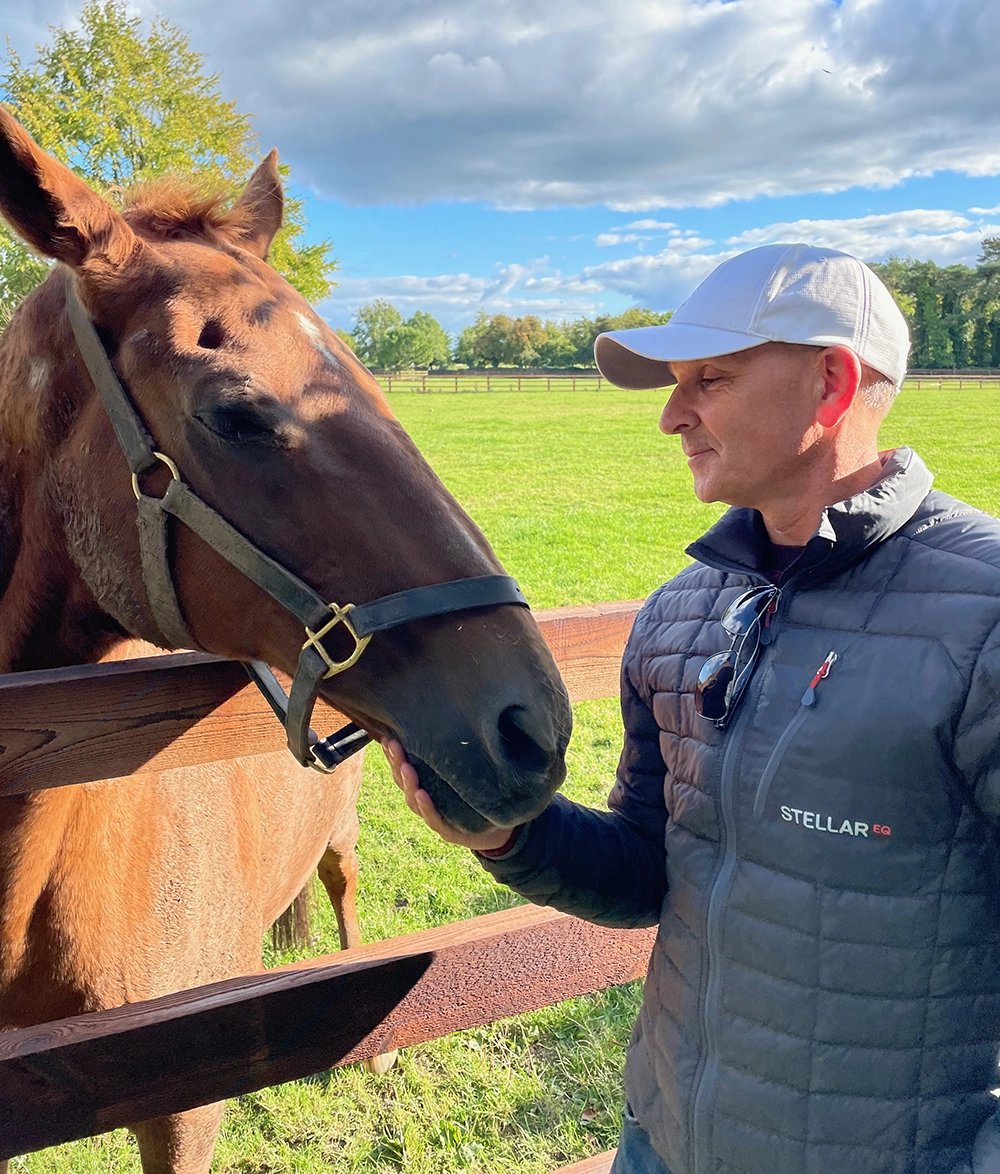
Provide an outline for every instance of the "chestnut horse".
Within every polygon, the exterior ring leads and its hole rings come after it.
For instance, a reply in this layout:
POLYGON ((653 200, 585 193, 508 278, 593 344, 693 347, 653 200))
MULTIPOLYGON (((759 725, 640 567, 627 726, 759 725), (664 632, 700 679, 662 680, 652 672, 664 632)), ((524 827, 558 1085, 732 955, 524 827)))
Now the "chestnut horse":
MULTIPOLYGON (((57 262, 46 282, 21 305, 0 341, 0 672, 36 669, 106 659, 131 637, 165 647, 143 583, 130 471, 79 354, 66 312, 71 288, 91 318, 158 450, 171 455, 188 485, 250 540, 328 599, 362 603, 397 591, 500 571, 483 535, 437 479, 396 420, 377 383, 301 297, 265 263, 282 215, 281 185, 272 151, 233 208, 164 184, 134 193, 121 214, 48 154, 0 107, 0 213, 32 247, 57 262)), ((350 884, 358 759, 327 776, 300 767, 288 756, 266 756, 0 799, 0 1028, 12 1028, 143 999, 260 968, 262 933, 299 892, 321 859, 333 891, 350 884)), ((571 713, 556 667, 529 613, 522 607, 498 606, 411 622, 377 635, 355 666, 323 683, 322 696, 376 737, 399 736, 442 809, 460 826, 516 825, 542 810, 562 780, 571 713)), ((174 525, 169 567, 184 618, 198 648, 238 660, 258 659, 292 674, 304 640, 301 624, 187 528, 174 525)), ((221 1105, 135 1124, 145 1174, 204 1174, 211 1162, 221 1105)))

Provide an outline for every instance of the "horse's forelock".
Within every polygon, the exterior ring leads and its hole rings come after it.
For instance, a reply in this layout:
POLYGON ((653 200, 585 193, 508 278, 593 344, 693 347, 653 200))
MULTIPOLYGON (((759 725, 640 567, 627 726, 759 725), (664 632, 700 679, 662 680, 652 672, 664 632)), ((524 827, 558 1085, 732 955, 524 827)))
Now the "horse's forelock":
POLYGON ((226 193, 219 191, 207 191, 202 187, 173 179, 163 179, 136 186, 125 193, 123 217, 133 229, 161 239, 176 239, 183 236, 199 236, 214 244, 238 245, 247 230, 249 217, 248 209, 237 204, 230 204, 226 193))

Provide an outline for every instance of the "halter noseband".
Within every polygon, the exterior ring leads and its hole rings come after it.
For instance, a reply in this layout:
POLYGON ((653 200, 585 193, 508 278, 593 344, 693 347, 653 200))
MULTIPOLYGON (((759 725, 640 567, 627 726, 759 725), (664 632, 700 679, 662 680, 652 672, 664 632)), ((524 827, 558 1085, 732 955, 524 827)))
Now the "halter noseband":
POLYGON ((514 578, 504 575, 474 577, 405 590, 367 603, 339 605, 325 600, 294 574, 259 549, 189 488, 172 459, 155 449, 154 444, 115 371, 100 337, 70 282, 67 292, 67 310, 78 348, 131 469, 137 504, 143 580, 155 622, 166 641, 175 647, 194 648, 196 644, 184 618, 173 583, 168 554, 168 524, 171 516, 182 522, 228 562, 302 622, 306 636, 288 696, 268 665, 254 660, 244 666, 285 728, 289 749, 300 764, 328 772, 371 740, 369 733, 352 723, 322 740, 309 728, 321 682, 350 668, 360 658, 373 635, 419 619, 503 604, 528 605, 514 578), (332 659, 322 640, 339 625, 343 627, 355 642, 353 652, 341 662, 332 659), (141 491, 140 478, 162 463, 172 477, 162 497, 155 498, 141 491))

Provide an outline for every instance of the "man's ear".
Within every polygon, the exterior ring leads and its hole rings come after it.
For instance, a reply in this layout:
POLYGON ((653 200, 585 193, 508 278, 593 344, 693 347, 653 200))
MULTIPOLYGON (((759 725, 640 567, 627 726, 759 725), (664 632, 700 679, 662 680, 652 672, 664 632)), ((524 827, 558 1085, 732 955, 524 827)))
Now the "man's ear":
POLYGON ((243 228, 240 244, 244 249, 265 260, 274 237, 282 225, 284 203, 282 182, 277 164, 278 157, 276 149, 272 149, 267 156, 255 170, 235 207, 243 212, 243 228))
POLYGON ((817 423, 826 428, 832 428, 839 424, 853 404, 861 384, 862 376, 862 366, 860 360, 853 350, 845 346, 833 346, 824 349, 819 356, 822 387, 815 417, 817 423))
POLYGON ((38 147, 27 132, 4 107, 0 105, 0 213, 20 237, 42 254, 77 269, 89 262, 119 269, 138 247, 138 240, 120 215, 68 168, 38 147))

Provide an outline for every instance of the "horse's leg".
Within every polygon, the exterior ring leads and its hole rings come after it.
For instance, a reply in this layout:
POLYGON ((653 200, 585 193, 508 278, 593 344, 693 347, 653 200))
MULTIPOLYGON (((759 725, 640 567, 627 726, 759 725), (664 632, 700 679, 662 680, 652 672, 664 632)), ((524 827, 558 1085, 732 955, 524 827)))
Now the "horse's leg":
MULTIPOLYGON (((361 944, 361 938, 356 905, 356 896, 358 872, 358 859, 354 848, 338 848, 331 844, 327 848, 318 865, 319 874, 332 903, 337 920, 341 948, 346 950, 361 944)), ((396 1061, 399 1052, 393 1051, 370 1058, 363 1062, 368 1071, 380 1076, 388 1071, 396 1061)))
POLYGON ((148 1120, 131 1127, 137 1139, 142 1163, 143 1174, 208 1174, 221 1121, 224 1106, 221 1102, 204 1106, 180 1113, 148 1120))
POLYGON ((0 1160, 0 1174, 8 1174, 9 1165, 9 1161, 5 1159, 6 1160, 0 1160))
POLYGON ((358 870, 358 858, 354 848, 340 849, 330 845, 326 849, 318 865, 318 872, 333 906, 337 921, 341 949, 349 949, 362 943, 356 905, 358 870))

